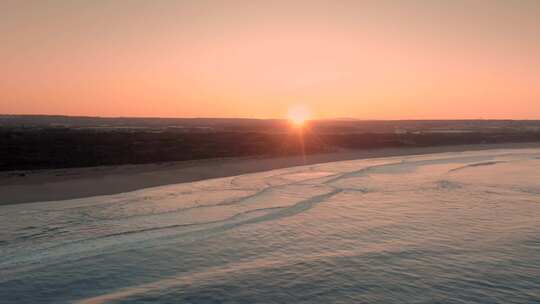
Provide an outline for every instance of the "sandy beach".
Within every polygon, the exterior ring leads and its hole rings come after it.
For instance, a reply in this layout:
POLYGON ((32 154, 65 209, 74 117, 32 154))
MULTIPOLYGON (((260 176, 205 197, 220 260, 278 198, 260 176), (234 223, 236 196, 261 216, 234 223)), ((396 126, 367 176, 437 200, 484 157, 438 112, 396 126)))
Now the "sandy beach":
POLYGON ((275 157, 277 158, 260 157, 199 160, 195 161, 162 163, 158 164, 128 165, 100 167, 57 169, 51 170, 17 171, 0 172, 0 205, 61 200, 122 193, 151 187, 209 179, 251 173, 296 166, 346 160, 407 155, 469 151, 491 149, 540 148, 540 143, 507 143, 505 144, 473 145, 466 145, 412 148, 394 148, 370 150, 359 150, 301 156, 275 157))
POLYGON ((0 303, 296 303, 476 303, 538 303, 540 252, 540 148, 500 149, 398 156, 323 163, 144 189, 123 193, 70 200, 0 206, 0 299, 0 303))

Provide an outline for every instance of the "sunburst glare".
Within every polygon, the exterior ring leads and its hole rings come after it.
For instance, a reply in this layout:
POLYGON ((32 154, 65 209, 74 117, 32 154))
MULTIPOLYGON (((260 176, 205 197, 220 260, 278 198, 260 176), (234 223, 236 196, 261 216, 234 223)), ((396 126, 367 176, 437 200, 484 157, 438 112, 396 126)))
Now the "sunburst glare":
POLYGON ((291 106, 288 111, 287 116, 288 120, 295 126, 300 127, 304 125, 307 120, 311 118, 311 113, 307 107, 303 105, 294 105, 296 106, 291 106))

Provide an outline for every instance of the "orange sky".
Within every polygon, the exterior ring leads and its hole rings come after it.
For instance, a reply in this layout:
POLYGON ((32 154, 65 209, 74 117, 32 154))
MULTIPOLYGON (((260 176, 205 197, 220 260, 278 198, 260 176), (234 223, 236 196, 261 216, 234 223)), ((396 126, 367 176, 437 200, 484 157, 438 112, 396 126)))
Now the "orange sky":
POLYGON ((540 0, 471 0, 335 1, 207 1, 143 1, 82 1, 2 0, 0 6, 0 114, 56 114, 112 116, 209 117, 240 117, 271 118, 284 117, 290 107, 300 104, 308 108, 315 118, 404 119, 488 118, 540 119, 540 0))

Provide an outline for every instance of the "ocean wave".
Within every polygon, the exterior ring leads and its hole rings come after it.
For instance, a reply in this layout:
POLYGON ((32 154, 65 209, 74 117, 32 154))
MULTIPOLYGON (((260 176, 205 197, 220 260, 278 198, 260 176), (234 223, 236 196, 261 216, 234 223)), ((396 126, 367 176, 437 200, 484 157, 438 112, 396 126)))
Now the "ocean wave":
POLYGON ((271 303, 394 303, 398 302, 419 303, 534 303, 539 301, 540 239, 540 174, 539 149, 525 150, 501 150, 384 158, 320 164, 147 189, 123 194, 67 201, 0 207, 0 303, 146 303, 214 303, 218 302, 271 303))

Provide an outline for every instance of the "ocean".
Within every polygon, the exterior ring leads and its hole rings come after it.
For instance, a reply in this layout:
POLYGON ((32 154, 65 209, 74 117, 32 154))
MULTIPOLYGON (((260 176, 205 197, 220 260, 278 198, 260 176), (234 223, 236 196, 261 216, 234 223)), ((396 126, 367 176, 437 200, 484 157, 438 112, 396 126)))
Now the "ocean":
POLYGON ((505 303, 540 303, 540 149, 515 149, 405 156, 346 161, 288 168, 259 173, 144 189, 128 193, 71 200, 0 206, 0 303, 505 303))

